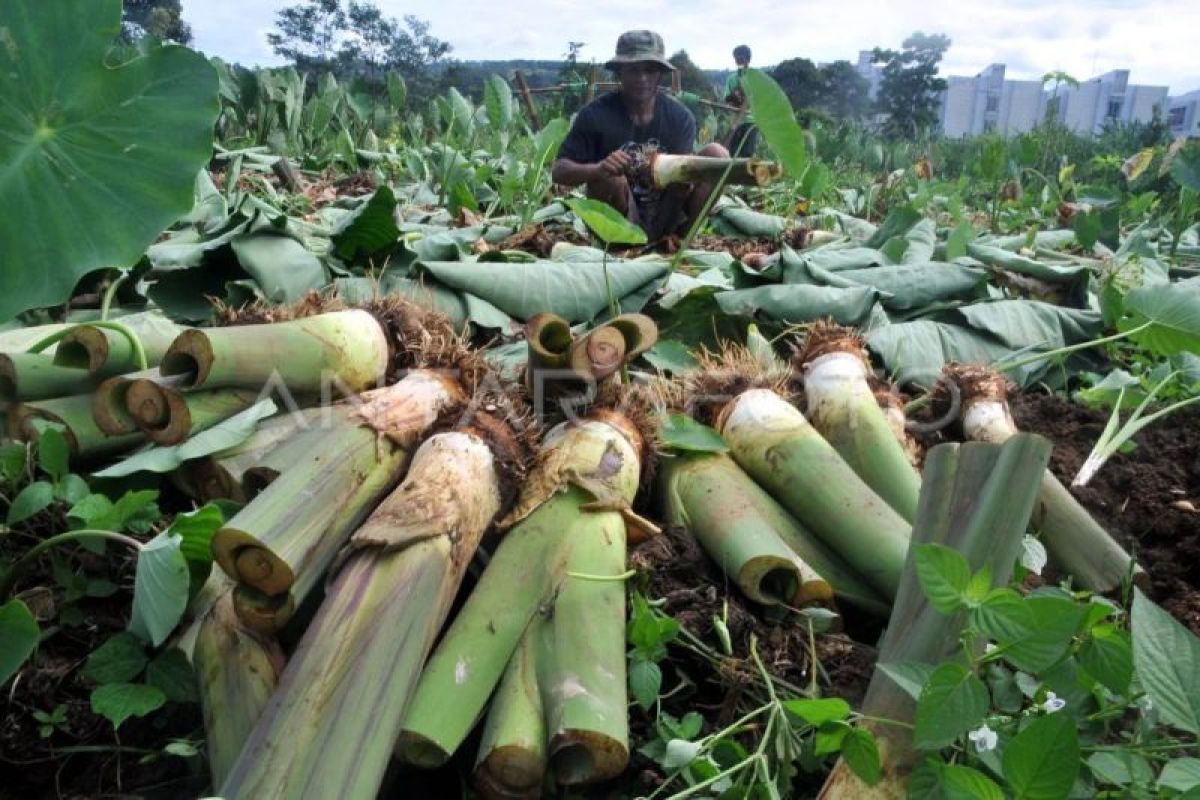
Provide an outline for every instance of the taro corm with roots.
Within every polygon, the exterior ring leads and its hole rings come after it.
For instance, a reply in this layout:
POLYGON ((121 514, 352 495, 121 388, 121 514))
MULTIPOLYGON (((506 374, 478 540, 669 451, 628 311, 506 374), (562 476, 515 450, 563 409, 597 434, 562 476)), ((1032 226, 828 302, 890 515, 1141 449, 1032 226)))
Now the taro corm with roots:
POLYGON ((482 715, 486 720, 474 781, 490 797, 535 796, 547 769, 562 786, 601 782, 620 775, 629 760, 625 647, 625 562, 626 520, 635 517, 628 508, 637 490, 645 443, 637 426, 621 413, 598 411, 588 418, 560 424, 545 435, 537 465, 523 488, 519 502, 502 524, 508 529, 471 594, 428 661, 404 719, 396 753, 404 762, 428 768, 443 764, 459 748, 482 715))
POLYGON ((829 323, 816 323, 793 358, 794 365, 803 376, 806 418, 866 483, 910 524, 915 517, 920 478, 879 404, 870 384, 871 368, 862 338, 851 329, 829 323))
POLYGON ((787 389, 785 382, 763 374, 758 361, 742 348, 727 348, 721 355, 704 357, 699 369, 689 377, 689 397, 721 397, 712 420, 739 466, 871 585, 882 598, 891 601, 898 586, 911 530, 910 524, 862 480, 836 450, 780 392, 787 389))
MULTIPOLYGON (((1094 591, 1106 592, 1118 588, 1130 575, 1139 585, 1147 580, 1146 574, 1057 478, 1047 469, 1042 480, 1039 500, 1033 515, 1034 528, 1040 533, 1050 559, 1055 566, 1076 579, 1081 586, 1094 591)), ((967 365, 948 365, 943 372, 942 383, 956 385, 961 396, 961 422, 964 434, 969 440, 1000 443, 1018 433, 1007 403, 1008 383, 1001 375, 985 368, 967 365)))

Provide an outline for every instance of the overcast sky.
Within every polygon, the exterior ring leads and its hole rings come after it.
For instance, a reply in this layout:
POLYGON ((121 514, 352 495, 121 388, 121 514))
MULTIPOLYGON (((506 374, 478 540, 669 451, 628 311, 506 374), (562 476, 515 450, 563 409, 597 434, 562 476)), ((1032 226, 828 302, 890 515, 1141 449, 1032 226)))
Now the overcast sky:
MULTIPOLYGON (((816 61, 855 60, 858 51, 876 46, 898 46, 914 29, 948 34, 953 42, 942 65, 942 75, 973 75, 992 62, 1006 63, 1009 78, 1035 78, 1059 68, 1082 80, 1115 68, 1130 68, 1132 83, 1169 86, 1173 95, 1200 88, 1200 60, 1197 56, 1200 4, 1191 0, 992 0, 922 0, 918 2, 859 0, 829 3, 806 0, 614 0, 590 3, 573 0, 376 0, 388 15, 413 14, 430 22, 432 34, 453 44, 453 56, 465 60, 518 58, 559 59, 570 41, 585 41, 582 58, 602 62, 611 56, 617 35, 624 29, 646 27, 663 32, 668 53, 683 48, 704 68, 730 67, 732 46, 744 42, 753 47, 755 64, 764 66, 799 55, 816 61)), ((279 9, 291 4, 288 0, 183 0, 184 19, 193 26, 195 48, 249 66, 279 63, 264 40, 279 9)))

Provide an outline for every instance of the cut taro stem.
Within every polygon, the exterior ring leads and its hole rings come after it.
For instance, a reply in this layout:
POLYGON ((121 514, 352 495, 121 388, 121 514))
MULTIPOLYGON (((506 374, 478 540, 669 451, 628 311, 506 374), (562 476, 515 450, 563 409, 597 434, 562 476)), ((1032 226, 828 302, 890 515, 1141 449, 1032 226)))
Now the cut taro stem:
POLYGON ((378 507, 351 539, 317 612, 219 794, 227 798, 298 798, 375 797, 382 783, 409 698, 480 539, 500 509, 500 487, 496 461, 488 444, 472 431, 437 433, 416 450, 407 478, 378 507))
POLYGON ((801 525, 726 454, 694 454, 665 459, 660 468, 660 493, 666 520, 686 527, 749 598, 762 604, 783 604, 798 607, 828 603, 835 598, 884 617, 890 606, 841 559, 801 525))
POLYGON ((741 467, 801 522, 856 570, 885 600, 892 600, 898 587, 909 542, 911 526, 855 473, 836 451, 807 421, 801 413, 770 389, 750 389, 729 402, 718 415, 717 428, 731 448, 731 454, 741 467))
POLYGON ((504 522, 516 524, 501 542, 470 597, 426 665, 404 722, 396 753, 406 762, 429 768, 443 764, 457 750, 483 712, 535 616, 544 613, 548 618, 538 650, 538 681, 546 726, 548 762, 560 783, 573 784, 606 780, 619 774, 628 762, 628 730, 624 643, 624 583, 619 580, 589 580, 568 575, 622 576, 625 556, 625 511, 638 491, 641 440, 631 424, 617 414, 608 414, 604 419, 561 424, 547 434, 537 470, 527 480, 516 508, 504 522))
POLYGON ((187 389, 234 387, 260 391, 267 387, 295 395, 314 396, 337 394, 351 395, 376 385, 385 375, 389 355, 387 338, 382 327, 370 313, 358 309, 321 314, 278 323, 189 330, 179 336, 164 355, 160 368, 164 376, 188 375, 187 389))
POLYGON ((56 365, 51 356, 40 353, 13 352, 0 354, 0 404, 9 404, 22 401, 33 401, 80 394, 92 391, 95 384, 95 378, 83 369, 56 365))
MULTIPOLYGON (((1019 434, 1003 445, 977 443, 939 445, 929 451, 913 537, 914 545, 937 543, 963 554, 973 572, 989 567, 994 584, 1004 585, 1008 582, 1037 498, 1041 475, 1050 456, 1050 443, 1039 435, 1019 434)), ((860 712, 865 719, 860 724, 875 734, 883 770, 881 782, 868 786, 841 759, 834 767, 819 796, 823 800, 880 800, 907 797, 908 778, 919 756, 913 743, 916 701, 882 669, 875 670, 860 712)), ((965 610, 948 617, 928 602, 916 574, 915 557, 910 553, 889 623, 879 646, 879 664, 923 663, 936 664, 952 660, 961 649, 961 634, 967 620, 965 610)))
POLYGON ((544 620, 542 614, 535 614, 523 635, 516 651, 510 660, 488 710, 479 751, 473 774, 473 784, 485 798, 540 798, 547 765, 547 733, 537 674, 537 657, 544 620))
POLYGON ((316 436, 297 461, 214 534, 212 545, 215 560, 230 577, 269 596, 291 593, 297 606, 303 601, 332 562, 339 549, 384 494, 401 478, 409 460, 409 452, 443 413, 464 400, 462 388, 454 380, 432 371, 414 371, 394 385, 362 395, 360 407, 316 436))
POLYGON ((226 591, 199 621, 192 658, 198 685, 205 725, 209 767, 214 787, 222 784, 275 689, 284 661, 283 652, 273 638, 265 637, 245 627, 233 609, 232 585, 227 585, 226 591))
POLYGON ((920 485, 920 478, 878 404, 869 382, 869 365, 860 339, 854 331, 834 325, 818 324, 810 333, 796 359, 803 369, 807 419, 866 483, 910 524, 915 517, 920 485))
POLYGON ((60 424, 64 427, 72 462, 86 461, 114 455, 130 450, 146 440, 142 431, 118 436, 109 436, 97 426, 92 414, 92 394, 85 394, 46 400, 18 403, 7 410, 9 436, 14 440, 36 442, 39 434, 33 420, 41 419, 60 424))
MULTIPOLYGON (((1051 471, 1046 470, 1042 480, 1040 496, 1033 515, 1033 526, 1040 534, 1051 563, 1074 578, 1080 586, 1098 592, 1113 591, 1132 575, 1134 582, 1148 590, 1149 576, 1079 502, 1051 471)), ((985 369, 968 367, 947 368, 946 379, 957 382, 962 394, 962 422, 964 433, 971 440, 1001 443, 1018 433, 1007 403, 1007 387, 1003 378, 985 369)))
POLYGON ((126 391, 127 410, 137 426, 143 430, 152 441, 163 446, 178 444, 193 435, 209 428, 248 408, 261 398, 256 392, 244 389, 219 389, 182 393, 167 388, 149 380, 140 379, 132 382, 126 391))

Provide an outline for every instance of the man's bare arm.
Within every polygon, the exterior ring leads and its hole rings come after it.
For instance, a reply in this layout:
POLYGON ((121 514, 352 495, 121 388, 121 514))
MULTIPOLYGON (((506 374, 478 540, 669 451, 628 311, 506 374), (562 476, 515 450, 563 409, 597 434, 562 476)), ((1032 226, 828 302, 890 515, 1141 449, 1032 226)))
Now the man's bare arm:
POLYGON ((605 157, 602 161, 592 164, 582 164, 566 158, 557 158, 552 167, 552 180, 559 185, 574 186, 608 177, 615 177, 623 175, 632 163, 631 157, 620 149, 605 157))

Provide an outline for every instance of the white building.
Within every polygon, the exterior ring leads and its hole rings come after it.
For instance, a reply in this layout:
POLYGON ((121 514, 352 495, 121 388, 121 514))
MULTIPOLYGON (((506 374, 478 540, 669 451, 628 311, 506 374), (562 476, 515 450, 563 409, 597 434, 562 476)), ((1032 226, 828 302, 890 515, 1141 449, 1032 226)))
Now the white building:
POLYGON ((1129 70, 1115 70, 1081 83, 1077 88, 1064 86, 1060 92, 1059 119, 1070 129, 1079 133, 1099 134, 1108 123, 1151 122, 1156 112, 1166 117, 1168 87, 1129 85, 1129 70))
MULTIPOLYGON (((948 76, 946 90, 942 93, 940 117, 942 131, 946 136, 959 137, 981 134, 992 131, 1009 136, 1030 130, 1044 119, 1052 97, 1038 80, 1006 80, 1004 64, 993 64, 974 77, 948 76)), ((1081 83, 1077 88, 1062 85, 1057 91, 1057 119, 1070 129, 1081 134, 1098 134, 1109 123, 1150 122, 1156 113, 1167 115, 1167 88, 1129 84, 1129 70, 1116 70, 1081 83)), ((1197 100, 1193 97, 1190 118, 1186 106, 1182 113, 1185 122, 1195 126, 1197 100)))
POLYGON ((960 137, 994 131, 1007 136, 1030 130, 1044 117, 1047 97, 1039 81, 1005 80, 1005 65, 993 64, 974 77, 951 76, 947 78, 947 87, 940 97, 941 107, 940 116, 942 132, 947 136, 960 137))
POLYGON ((1173 136, 1200 136, 1200 90, 1196 90, 1168 100, 1167 120, 1173 136))

